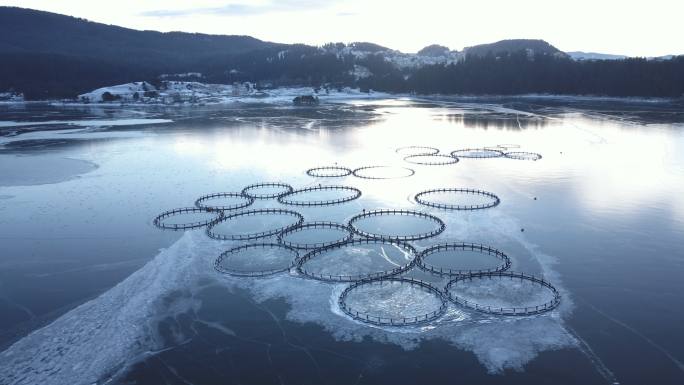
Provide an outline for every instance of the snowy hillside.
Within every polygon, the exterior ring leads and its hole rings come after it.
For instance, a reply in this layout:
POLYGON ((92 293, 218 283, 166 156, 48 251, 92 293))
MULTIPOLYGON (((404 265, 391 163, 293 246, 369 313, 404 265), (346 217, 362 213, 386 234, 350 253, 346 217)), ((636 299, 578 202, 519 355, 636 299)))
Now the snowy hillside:
POLYGON ((138 100, 142 98, 147 98, 158 95, 156 88, 149 83, 145 82, 134 82, 125 84, 100 88, 85 94, 79 95, 78 99, 85 102, 103 102, 119 100, 122 101, 129 101, 138 100))
POLYGON ((566 52, 572 59, 577 60, 619 60, 627 58, 627 56, 622 55, 606 54, 591 52, 575 51, 570 52, 566 52))
POLYGON ((381 56, 384 60, 392 64, 399 69, 411 69, 434 64, 447 64, 457 62, 463 58, 462 52, 448 50, 448 48, 436 54, 432 52, 425 54, 422 49, 420 53, 406 53, 369 43, 356 43, 346 44, 338 43, 336 44, 330 44, 320 47, 320 50, 325 53, 333 53, 339 57, 352 56, 357 60, 366 58, 375 55, 381 56))
POLYGON ((0 92, 0 102, 23 102, 24 98, 23 94, 19 93, 11 92, 0 92))
MULTIPOLYGON (((606 54, 591 52, 576 51, 568 52, 567 53, 572 59, 577 60, 621 60, 625 59, 630 58, 630 56, 622 55, 606 54)), ((674 59, 675 55, 664 55, 662 56, 650 57, 646 57, 647 60, 654 60, 658 61, 674 59)))
POLYGON ((79 95, 78 99, 82 102, 98 103, 105 102, 146 102, 170 104, 183 102, 196 103, 201 101, 208 102, 215 98, 243 96, 254 94, 256 91, 252 83, 246 83, 230 85, 218 84, 208 84, 196 82, 172 81, 164 81, 158 88, 147 82, 136 82, 100 88, 85 94, 79 95))

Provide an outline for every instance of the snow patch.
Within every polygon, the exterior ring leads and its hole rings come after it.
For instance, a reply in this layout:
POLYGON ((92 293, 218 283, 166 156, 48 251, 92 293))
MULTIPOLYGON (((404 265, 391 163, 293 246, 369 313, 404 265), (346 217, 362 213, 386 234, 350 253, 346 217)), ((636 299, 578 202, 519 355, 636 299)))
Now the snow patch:
POLYGON ((144 82, 135 82, 118 85, 99 88, 91 92, 79 95, 78 99, 83 102, 96 102, 119 101, 130 101, 137 100, 140 98, 150 97, 156 95, 157 89, 149 83, 142 81, 144 82))
MULTIPOLYGON (((52 323, 28 335, 0 354, 0 377, 12 384, 91 384, 120 369, 121 365, 141 353, 159 348, 159 344, 155 340, 155 329, 157 318, 163 305, 161 298, 175 291, 192 286, 194 275, 184 273, 198 268, 196 253, 196 237, 187 232, 180 240, 161 252, 151 261, 123 281, 94 300, 89 301, 65 314, 52 323)), ((166 309, 166 311, 187 311, 187 305, 181 309, 166 309)))

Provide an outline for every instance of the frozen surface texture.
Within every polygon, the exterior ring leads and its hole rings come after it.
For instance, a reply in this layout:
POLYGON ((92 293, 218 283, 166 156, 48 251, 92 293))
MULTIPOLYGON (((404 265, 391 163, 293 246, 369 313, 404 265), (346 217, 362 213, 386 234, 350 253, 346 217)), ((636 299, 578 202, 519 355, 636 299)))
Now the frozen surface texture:
MULTIPOLYGON (((155 325, 157 321, 176 312, 183 312, 200 305, 193 301, 173 301, 171 307, 165 299, 180 292, 192 292, 208 281, 231 287, 242 287, 252 293, 255 301, 261 302, 271 299, 283 299, 291 306, 286 318, 295 322, 311 322, 321 325, 337 339, 344 341, 360 341, 367 337, 385 343, 397 344, 405 349, 415 349, 422 340, 436 338, 443 339, 460 348, 473 351, 489 371, 496 372, 508 368, 520 369, 541 351, 573 346, 576 340, 562 327, 562 309, 543 316, 511 319, 480 316, 450 305, 446 315, 429 326, 402 328, 377 328, 358 323, 343 315, 337 306, 337 299, 345 285, 335 285, 304 279, 285 273, 268 278, 255 280, 220 276, 210 267, 216 255, 230 247, 231 243, 209 240, 202 231, 189 231, 169 248, 162 251, 142 268, 102 295, 74 309, 47 326, 28 335, 0 354, 0 377, 16 384, 52 384, 75 383, 89 384, 101 379, 117 375, 134 362, 165 347, 156 338, 155 325)), ((417 311, 433 305, 427 301, 419 305, 402 302, 396 302, 402 311, 417 311)), ((413 293, 389 293, 389 298, 397 300, 413 293)), ((348 254, 362 259, 369 253, 366 249, 348 254)), ((393 311, 397 310, 367 303, 377 311, 393 311)))

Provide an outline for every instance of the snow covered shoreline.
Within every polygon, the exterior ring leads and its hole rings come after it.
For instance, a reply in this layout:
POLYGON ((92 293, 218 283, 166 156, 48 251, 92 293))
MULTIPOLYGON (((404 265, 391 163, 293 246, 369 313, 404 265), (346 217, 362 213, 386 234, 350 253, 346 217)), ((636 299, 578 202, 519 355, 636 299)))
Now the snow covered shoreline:
POLYGON ((148 82, 137 82, 100 88, 88 93, 81 94, 75 102, 63 101, 64 104, 113 105, 119 104, 128 105, 208 105, 242 103, 291 104, 295 97, 305 95, 314 95, 323 100, 333 101, 341 99, 386 97, 390 94, 374 92, 362 92, 358 89, 331 87, 287 87, 263 89, 250 82, 227 84, 214 84, 185 81, 165 81, 156 87, 148 82))
POLYGON ((457 101, 461 100, 469 102, 480 100, 490 101, 515 99, 528 100, 599 102, 610 102, 630 104, 639 103, 660 104, 684 102, 684 97, 676 98, 646 97, 617 97, 594 95, 530 94, 504 95, 432 94, 391 93, 374 91, 363 92, 357 88, 315 88, 306 86, 259 89, 252 83, 229 84, 213 84, 185 81, 165 81, 163 87, 156 87, 146 82, 136 82, 100 88, 84 94, 73 100, 56 100, 52 99, 32 101, 20 99, 0 101, 0 105, 43 104, 47 103, 54 106, 179 106, 246 104, 270 104, 291 105, 295 96, 312 95, 317 97, 323 102, 342 102, 352 99, 413 98, 418 100, 443 101, 457 101))

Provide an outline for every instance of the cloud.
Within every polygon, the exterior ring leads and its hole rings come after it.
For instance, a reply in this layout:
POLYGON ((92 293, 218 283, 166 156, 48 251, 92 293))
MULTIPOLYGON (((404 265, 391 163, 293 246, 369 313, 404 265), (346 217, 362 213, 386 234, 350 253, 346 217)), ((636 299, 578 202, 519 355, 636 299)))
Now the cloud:
POLYGON ((222 15, 232 16, 259 15, 263 14, 280 12, 303 11, 325 8, 332 2, 323 0, 280 0, 258 5, 254 5, 239 3, 231 3, 216 7, 209 7, 178 9, 165 9, 145 11, 141 13, 142 16, 153 17, 181 17, 193 15, 222 15))

